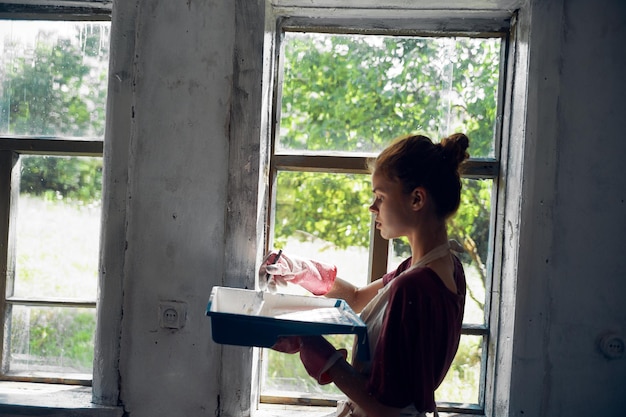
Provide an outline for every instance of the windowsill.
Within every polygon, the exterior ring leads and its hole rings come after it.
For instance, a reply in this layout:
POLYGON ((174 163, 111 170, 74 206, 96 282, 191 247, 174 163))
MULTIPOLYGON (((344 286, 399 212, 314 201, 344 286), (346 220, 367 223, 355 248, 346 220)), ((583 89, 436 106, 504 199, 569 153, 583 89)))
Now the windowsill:
MULTIPOLYGON (((0 381, 0 416, 31 416, 64 417, 71 415, 75 417, 122 417, 124 412, 122 407, 103 406, 91 403, 91 387, 52 384, 0 381)), ((290 417, 296 414, 300 417, 325 417, 334 415, 335 407, 282 405, 264 403, 253 413, 254 417, 290 417)), ((440 417, 467 417, 469 414, 447 413, 439 413, 440 417)), ((474 415, 471 417, 482 417, 474 415)))
MULTIPOLYGON (((290 417, 297 414, 300 417, 326 417, 335 415, 336 407, 330 407, 305 406, 283 405, 262 403, 264 404, 259 404, 258 408, 253 415, 255 417, 290 417)), ((483 415, 442 412, 438 412, 440 417, 484 417, 483 415)), ((428 416, 432 416, 432 414, 427 414, 428 416)))
POLYGON ((258 409, 253 414, 254 417, 284 417, 296 415, 300 417, 325 417, 330 415, 334 415, 336 408, 334 407, 308 406, 285 405, 263 403, 258 405, 258 409))
POLYGON ((91 403, 92 393, 91 387, 52 384, 0 381, 0 415, 26 416, 30 415, 56 417, 66 416, 70 414, 77 417, 121 417, 124 410, 120 407, 103 406, 91 403))

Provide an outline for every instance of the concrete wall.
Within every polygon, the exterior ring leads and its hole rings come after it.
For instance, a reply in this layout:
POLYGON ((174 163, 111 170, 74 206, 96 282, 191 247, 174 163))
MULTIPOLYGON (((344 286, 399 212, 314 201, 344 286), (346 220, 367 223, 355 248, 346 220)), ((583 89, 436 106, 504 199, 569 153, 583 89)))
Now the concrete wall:
POLYGON ((526 119, 526 136, 529 144, 524 176, 529 180, 524 189, 517 297, 511 377, 510 411, 513 416, 576 416, 591 415, 622 416, 626 409, 626 358, 611 360, 604 357, 597 348, 597 338, 606 332, 614 332, 626 338, 626 290, 624 244, 623 236, 626 231, 626 179, 623 174, 626 143, 622 138, 626 88, 623 69, 626 62, 623 46, 626 41, 626 3, 619 1, 534 1, 526 13, 530 14, 528 113, 526 119))
POLYGON ((222 347, 211 342, 209 321, 204 315, 211 287, 223 284, 226 206, 227 196, 231 99, 235 32, 235 1, 138 1, 115 2, 112 25, 111 91, 106 151, 105 204, 108 210, 103 231, 103 285, 107 292, 101 295, 101 323, 112 330, 116 319, 122 321, 117 333, 99 332, 99 340, 118 342, 118 346, 103 347, 100 354, 106 358, 97 372, 101 380, 94 384, 95 398, 111 402, 117 394, 126 412, 133 416, 185 416, 218 415, 222 347), (160 326, 160 305, 176 301, 186 314, 182 329, 167 329, 160 326), (119 355, 119 369, 111 369, 109 358, 119 355))
MULTIPOLYGON (((98 338, 100 363, 96 365, 95 398, 107 402, 120 400, 129 416, 241 416, 249 414, 250 349, 217 346, 211 341, 209 321, 203 313, 212 285, 251 286, 262 212, 255 202, 262 144, 255 145, 261 116, 254 112, 261 104, 260 80, 263 2, 248 0, 225 1, 121 0, 114 3, 112 56, 106 155, 101 308, 98 338), (187 310, 185 326, 178 331, 159 327, 159 302, 172 300, 184 303, 187 310), (248 197, 247 207, 237 195, 248 197)), ((533 416, 623 415, 626 406, 626 359, 610 360, 602 356, 595 345, 597 336, 610 329, 626 337, 626 290, 624 246, 626 184, 621 167, 626 151, 621 122, 626 113, 623 46, 626 39, 626 10, 621 1, 536 0, 522 6, 528 52, 527 113, 523 115, 527 144, 524 153, 518 274, 515 283, 514 327, 505 337, 514 341, 507 357, 511 372, 497 377, 502 380, 498 415, 533 416)))

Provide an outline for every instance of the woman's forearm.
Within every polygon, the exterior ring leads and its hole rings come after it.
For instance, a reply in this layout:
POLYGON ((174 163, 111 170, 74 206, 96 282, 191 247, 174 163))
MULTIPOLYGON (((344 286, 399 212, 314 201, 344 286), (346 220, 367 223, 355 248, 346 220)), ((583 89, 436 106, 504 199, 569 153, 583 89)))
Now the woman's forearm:
POLYGON ((340 278, 336 278, 335 282, 329 292, 324 296, 332 298, 339 298, 345 300, 350 307, 357 313, 361 312, 364 308, 378 292, 382 287, 382 280, 378 280, 364 287, 360 288, 340 278))
POLYGON ((358 288, 352 284, 338 277, 337 277, 332 287, 324 296, 331 298, 339 298, 345 300, 352 308, 352 303, 354 302, 358 288))

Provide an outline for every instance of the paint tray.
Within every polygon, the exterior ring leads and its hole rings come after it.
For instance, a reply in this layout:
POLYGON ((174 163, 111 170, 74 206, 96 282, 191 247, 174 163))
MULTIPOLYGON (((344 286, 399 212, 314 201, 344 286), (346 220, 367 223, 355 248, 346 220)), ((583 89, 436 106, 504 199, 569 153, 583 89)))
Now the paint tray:
POLYGON ((212 290, 205 314, 211 318, 212 338, 216 343, 243 346, 272 347, 279 336, 292 336, 346 334, 356 334, 358 346, 358 359, 363 360, 369 359, 369 345, 367 341, 367 327, 357 314, 350 308, 344 300, 329 298, 283 294, 234 288, 214 286, 212 290))

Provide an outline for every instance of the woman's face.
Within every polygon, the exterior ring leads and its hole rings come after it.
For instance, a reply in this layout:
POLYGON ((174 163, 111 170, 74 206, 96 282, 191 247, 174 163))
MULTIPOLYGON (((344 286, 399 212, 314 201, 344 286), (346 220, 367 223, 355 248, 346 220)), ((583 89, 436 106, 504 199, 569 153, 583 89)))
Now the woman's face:
POLYGON ((412 209, 412 198, 410 194, 403 193, 401 184, 397 181, 393 181, 374 170, 372 177, 372 187, 374 195, 374 200, 369 209, 376 216, 375 219, 376 228, 380 230, 381 236, 386 239, 391 239, 403 236, 407 236, 410 230, 414 213, 412 209))

